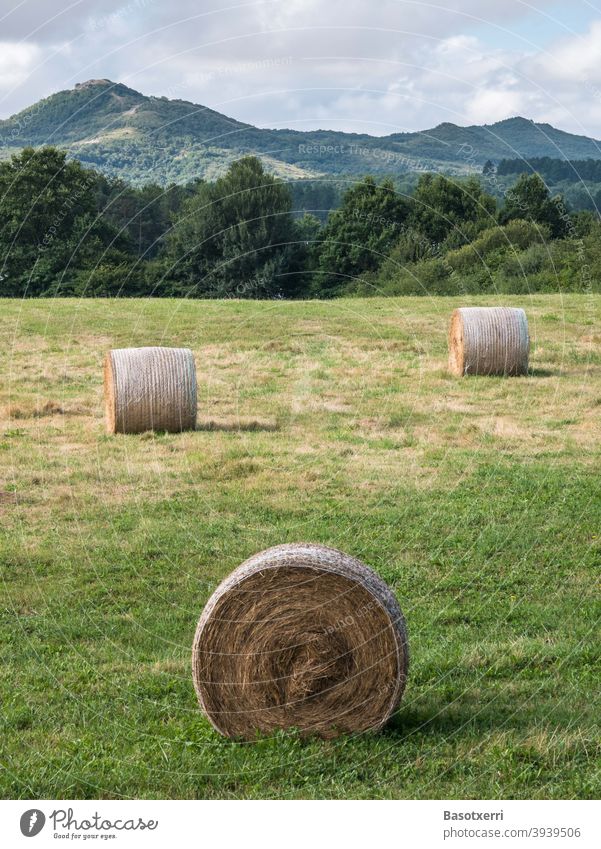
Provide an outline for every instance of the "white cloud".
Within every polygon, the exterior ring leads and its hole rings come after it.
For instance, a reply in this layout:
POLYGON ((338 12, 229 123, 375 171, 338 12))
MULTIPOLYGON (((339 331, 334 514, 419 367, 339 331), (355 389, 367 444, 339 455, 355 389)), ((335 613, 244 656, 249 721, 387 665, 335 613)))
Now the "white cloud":
MULTIPOLYGON (((92 77, 106 77, 126 83, 146 93, 192 100, 261 126, 328 127, 375 133, 424 129, 446 120, 461 124, 492 122, 516 114, 558 124, 573 131, 601 136, 601 20, 593 23, 585 34, 565 38, 565 30, 557 27, 558 39, 537 55, 531 48, 494 47, 495 27, 510 29, 536 14, 535 6, 515 0, 454 0, 452 6, 403 0, 328 0, 169 0, 95 0, 94 4, 77 0, 28 0, 0 21, 6 49, 0 55, 0 110, 4 116, 46 95, 92 77)), ((552 9, 553 0, 538 0, 539 10, 552 9)))
POLYGON ((534 67, 538 66, 543 73, 551 79, 575 82, 581 82, 585 79, 601 80, 601 64, 599 60, 601 53, 601 20, 593 21, 587 33, 567 38, 560 39, 549 53, 539 58, 533 63, 534 67))
POLYGON ((33 66, 39 59, 41 51, 35 44, 20 44, 0 42, 0 92, 10 89, 23 83, 27 78, 33 66))
POLYGON ((491 123, 526 112, 528 115, 528 105, 522 92, 502 89, 484 88, 477 92, 466 104, 466 116, 470 123, 478 124, 491 123))
MULTIPOLYGON (((92 15, 98 17, 105 16, 127 4, 128 0, 94 0, 93 6, 88 0, 19 0, 12 0, 13 6, 8 10, 4 9, 0 10, 0 23, 3 39, 30 40, 39 43, 52 43, 71 38, 77 34, 92 15)), ((132 0, 133 4, 139 0, 132 0)))

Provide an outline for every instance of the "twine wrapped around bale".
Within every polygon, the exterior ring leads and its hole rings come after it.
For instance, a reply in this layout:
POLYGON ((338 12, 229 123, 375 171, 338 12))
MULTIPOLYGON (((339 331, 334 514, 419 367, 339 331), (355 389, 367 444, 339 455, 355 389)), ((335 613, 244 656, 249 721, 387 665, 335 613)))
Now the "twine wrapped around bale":
POLYGON ((214 727, 225 736, 249 740, 277 729, 296 728, 305 734, 333 737, 346 732, 361 732, 382 727, 397 708, 405 686, 408 664, 408 647, 404 617, 390 589, 371 569, 352 557, 334 549, 312 544, 293 544, 274 547, 251 557, 222 582, 206 604, 197 626, 192 653, 193 679, 199 703, 214 727))
POLYGON ((499 307, 469 307, 457 309, 452 313, 449 332, 449 369, 452 374, 461 376, 470 374, 481 375, 522 375, 528 372, 529 344, 528 322, 524 310, 519 308, 499 307))
POLYGON ((192 352, 185 348, 146 347, 140 348, 113 349, 107 353, 104 366, 104 389, 107 432, 112 433, 139 433, 150 430, 178 432, 195 428, 197 409, 197 389, 195 364, 192 352))

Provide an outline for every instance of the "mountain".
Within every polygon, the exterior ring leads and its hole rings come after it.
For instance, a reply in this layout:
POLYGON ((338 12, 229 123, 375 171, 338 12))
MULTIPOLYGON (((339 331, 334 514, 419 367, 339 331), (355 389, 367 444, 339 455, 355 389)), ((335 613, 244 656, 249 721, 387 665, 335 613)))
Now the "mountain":
POLYGON ((191 102, 144 95, 120 83, 102 79, 88 81, 44 99, 0 123, 0 159, 27 145, 53 144, 68 150, 71 156, 108 174, 138 184, 149 182, 187 182, 200 177, 211 179, 223 172, 232 160, 249 153, 259 156, 269 170, 289 180, 322 176, 355 176, 367 173, 397 175, 426 170, 459 175, 479 171, 487 159, 550 157, 564 159, 601 159, 601 142, 517 117, 489 125, 462 127, 447 122, 422 132, 397 133, 382 137, 326 130, 306 132, 257 128, 191 102))

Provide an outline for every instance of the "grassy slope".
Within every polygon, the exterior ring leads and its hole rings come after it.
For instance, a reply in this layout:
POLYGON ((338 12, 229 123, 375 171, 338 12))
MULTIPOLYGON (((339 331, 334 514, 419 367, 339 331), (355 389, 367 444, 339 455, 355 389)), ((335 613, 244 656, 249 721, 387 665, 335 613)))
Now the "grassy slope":
POLYGON ((599 789, 598 580, 600 562, 601 298, 538 296, 521 301, 528 311, 534 344, 532 377, 452 379, 445 372, 445 331, 453 299, 400 299, 314 303, 127 301, 4 301, 0 305, 0 383, 0 526, 2 597, 0 628, 0 795, 31 797, 132 796, 163 797, 590 797, 599 789), (197 709, 190 675, 190 646, 198 614, 216 583, 246 556, 270 544, 308 539, 341 547, 371 563, 395 590, 408 619, 413 661, 406 697, 391 727, 384 733, 326 743, 285 736, 242 746, 217 737, 197 709), (107 347, 157 343, 190 345, 197 355, 201 430, 192 434, 108 438, 102 430, 101 362, 107 347))

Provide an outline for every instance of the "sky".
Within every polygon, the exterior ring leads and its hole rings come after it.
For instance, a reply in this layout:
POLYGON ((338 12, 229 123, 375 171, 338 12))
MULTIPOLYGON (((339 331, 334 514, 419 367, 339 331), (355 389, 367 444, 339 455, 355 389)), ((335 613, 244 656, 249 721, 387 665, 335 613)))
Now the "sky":
POLYGON ((2 0, 0 7, 0 118, 9 117, 37 100, 91 78, 108 78, 147 94, 193 101, 260 127, 329 128, 377 135, 426 129, 447 121, 462 125, 492 123, 517 114, 576 133, 601 138, 601 1, 511 0, 454 0, 450 3, 407 0, 261 0, 252 3, 229 0, 2 0))

